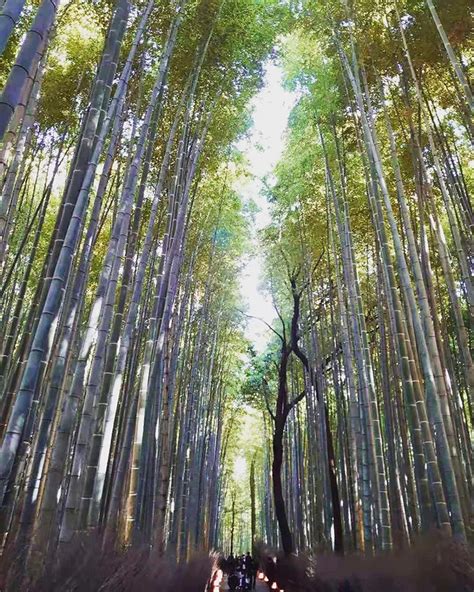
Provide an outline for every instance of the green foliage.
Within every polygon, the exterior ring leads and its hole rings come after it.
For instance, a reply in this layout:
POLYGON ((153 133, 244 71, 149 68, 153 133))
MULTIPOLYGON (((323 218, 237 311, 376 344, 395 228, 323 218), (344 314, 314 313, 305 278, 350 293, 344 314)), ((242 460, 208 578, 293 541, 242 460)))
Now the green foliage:
POLYGON ((51 34, 51 41, 48 47, 45 71, 41 89, 41 98, 38 113, 38 122, 43 130, 54 128, 61 132, 67 129, 71 135, 76 131, 82 111, 86 106, 90 88, 95 74, 104 39, 108 21, 111 13, 111 7, 109 3, 98 2, 92 3, 77 1, 65 5, 59 10, 56 27, 51 34))

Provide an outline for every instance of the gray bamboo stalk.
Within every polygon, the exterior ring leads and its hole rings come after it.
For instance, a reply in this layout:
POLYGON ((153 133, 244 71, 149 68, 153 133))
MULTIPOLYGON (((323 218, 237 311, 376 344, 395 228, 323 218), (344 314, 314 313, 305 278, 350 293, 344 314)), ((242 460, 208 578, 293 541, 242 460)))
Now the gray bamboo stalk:
MULTIPOLYGON (((169 278, 166 284, 166 295, 164 302, 163 311, 161 315, 161 322, 154 353, 154 363, 150 379, 149 389, 153 392, 155 388, 162 390, 162 379, 164 367, 163 355, 164 351, 165 339, 168 332, 174 303, 178 285, 178 281, 181 265, 182 252, 186 226, 185 224, 190 193, 190 183, 185 185, 180 203, 175 225, 175 232, 170 250, 168 254, 168 260, 170 261, 169 272, 169 278)), ((195 169, 199 151, 197 150, 190 168, 195 169)), ((169 472, 163 474, 167 486, 169 478, 169 472)), ((152 499, 150 502, 150 510, 154 510, 155 504, 152 499)), ((152 416, 151 425, 154 426, 157 418, 152 416)), ((179 184, 176 191, 180 191, 179 184)), ((159 526, 154 522, 154 526, 159 526)))
POLYGON ((32 77, 32 70, 34 66, 37 55, 55 19, 59 2, 51 0, 43 0, 38 10, 31 26, 23 42, 0 97, 0 140, 2 140, 8 128, 8 125, 21 98, 23 89, 28 77, 32 77))
POLYGON ((447 286, 449 296, 456 324, 456 335, 460 352, 463 359, 462 369, 465 376, 466 382, 468 389, 469 395, 474 401, 474 367, 469 346, 469 338, 457 292, 450 261, 448 254, 447 242, 435 208, 435 204, 431 202, 432 213, 428 216, 435 235, 440 260, 447 286))
MULTIPOLYGON (((399 203, 408 243, 410 260, 414 276, 423 327, 423 333, 433 366, 435 383, 439 398, 442 403, 443 425, 445 429, 445 436, 449 441, 449 448, 451 452, 453 469, 460 479, 459 468, 456 472, 456 464, 459 462, 450 412, 447 406, 447 392, 433 323, 421 267, 417 252, 415 239, 407 204, 397 157, 394 136, 388 119, 386 123, 391 143, 392 161, 396 177, 399 203)), ((447 494, 452 516, 454 533, 463 536, 462 513, 460 517, 458 511, 460 511, 456 480, 450 474, 448 469, 442 465, 444 478, 448 479, 447 494), (456 508, 450 507, 452 502, 456 508), (461 524, 455 523, 460 520, 461 524)), ((382 192, 395 245, 395 251, 399 266, 406 270, 401 241, 385 183, 381 184, 382 192)), ((407 277, 403 278, 404 290, 410 290, 411 282, 409 282, 408 271, 406 271, 407 277)), ((379 179, 383 174, 379 162, 378 169, 379 179)), ((407 293, 410 300, 414 291, 411 287, 411 294, 407 293)), ((446 460, 441 457, 440 461, 446 460)), ((413 320, 415 326, 417 321, 413 320)))
MULTIPOLYGON (((413 64, 403 28, 400 23, 399 27, 400 35, 404 52, 412 79, 425 130, 427 134, 437 179, 448 217, 456 249, 456 252, 462 273, 462 278, 465 286, 467 297, 471 310, 474 311, 474 287, 467 258, 463 247, 459 229, 450 204, 450 196, 446 185, 430 125, 418 80, 413 64)), ((420 158, 420 163, 425 173, 424 161, 420 158)), ((398 20, 400 21, 400 16, 397 11, 398 20)), ((424 174, 427 179, 429 175, 424 174)))
POLYGON ((6 0, 2 7, 0 14, 0 56, 6 48, 10 36, 16 26, 24 6, 26 0, 6 0))
MULTIPOLYGON (((148 337, 145 343, 144 357, 141 368, 139 394, 138 415, 132 460, 133 472, 133 478, 130 483, 128 506, 130 514, 133 514, 133 532, 135 537, 141 526, 136 515, 137 507, 142 508, 143 502, 146 460, 148 455, 152 430, 148 427, 150 423, 151 406, 153 403, 148 396, 148 386, 153 366, 152 362, 155 342, 162 316, 163 296, 167 283, 167 274, 166 269, 168 265, 171 235, 173 226, 176 195, 176 183, 178 176, 176 175, 173 189, 168 198, 166 229, 162 244, 162 255, 160 259, 157 285, 154 298, 152 315, 149 320, 148 337)), ((181 137, 177 147, 178 153, 176 167, 178 171, 181 166, 183 147, 183 137, 181 137)))
MULTIPOLYGON (((347 383, 347 389, 349 394, 350 438, 350 456, 352 468, 355 504, 354 511, 358 517, 362 510, 360 502, 359 492, 361 481, 359 462, 361 443, 361 436, 360 417, 358 411, 357 396, 354 373, 354 363, 350 341, 348 324, 347 320, 348 314, 345 302, 340 275, 339 266, 337 259, 333 230, 331 224, 330 229, 330 239, 335 265, 336 284, 340 317, 340 324, 341 344, 343 356, 344 374, 345 372, 347 383)), ((356 527, 356 541, 361 548, 363 544, 362 534, 356 527)), ((355 524, 358 525, 357 519, 355 524)))
MULTIPOLYGON (((110 95, 119 57, 121 45, 127 22, 129 7, 128 0, 116 0, 116 6, 108 29, 100 62, 91 92, 90 102, 83 120, 79 137, 75 152, 69 168, 61 203, 54 230, 48 250, 48 256, 44 266, 42 275, 44 279, 35 301, 39 303, 37 307, 39 311, 43 308, 51 279, 59 257, 72 216, 91 163, 95 155, 94 151, 98 142, 103 144, 110 128, 111 122, 115 120, 115 113, 119 113, 117 100, 110 102, 110 95), (103 141, 101 137, 103 128, 106 121, 108 121, 106 133, 103 141), (113 117, 108 118, 107 114, 112 106, 114 110, 113 117)), ((124 85, 123 80, 119 80, 115 93, 117 97, 122 93, 124 85)), ((33 333, 36 329, 39 319, 33 318, 33 333)))
POLYGON ((93 419, 93 407, 97 392, 100 386, 104 361, 104 352, 111 326, 118 276, 125 247, 138 177, 153 111, 160 108, 159 98, 161 94, 175 42, 179 20, 179 15, 174 22, 167 40, 140 134, 135 154, 129 169, 129 174, 121 198, 120 210, 115 219, 98 286, 96 298, 97 307, 93 307, 90 314, 87 333, 83 342, 80 371, 75 373, 71 389, 80 389, 88 357, 96 336, 95 352, 91 367, 81 418, 66 503, 65 513, 60 535, 60 543, 69 542, 75 529, 82 486, 83 467, 87 456, 87 451, 93 419))
POLYGON ((457 58, 444 28, 439 18, 439 16, 432 0, 425 0, 426 4, 428 7, 432 16, 434 23, 443 43, 451 64, 462 87, 466 97, 471 112, 474 112, 474 97, 468 81, 460 63, 457 58))
MULTIPOLYGON (((63 401, 64 397, 66 379, 69 375, 73 342, 82 313, 86 291, 84 289, 91 260, 92 250, 97 236, 100 210, 121 129, 120 114, 123 109, 125 93, 118 106, 118 111, 111 134, 110 144, 101 175, 91 214, 90 220, 75 278, 71 284, 66 305, 66 320, 59 340, 59 344, 52 371, 48 396, 63 401)), ((50 537, 48 525, 53 522, 53 515, 57 509, 56 499, 60 484, 63 475, 69 449, 69 440, 73 427, 79 402, 78 396, 69 389, 68 396, 61 406, 62 410, 57 432, 52 439, 52 447, 51 462, 48 467, 46 475, 42 477, 45 481, 44 490, 38 515, 38 524, 36 532, 37 547, 41 548, 43 540, 47 541, 50 537)), ((124 77, 126 73, 124 69, 121 79, 128 83, 124 77)))
POLYGON ((20 185, 17 178, 18 173, 21 161, 27 153, 28 141, 32 124, 33 124, 38 102, 38 97, 44 72, 44 54, 43 54, 36 69, 36 72, 25 110, 25 116, 23 119, 17 141, 14 156, 7 173, 0 197, 0 270, 4 263, 10 233, 13 223, 20 185))
MULTIPOLYGON (((343 213, 335 188, 328 162, 326 161, 326 172, 330 193, 335 209, 337 226, 342 249, 343 272, 348 296, 348 302, 351 315, 353 345, 358 378, 359 407, 358 414, 365 407, 366 418, 360 415, 362 462, 361 474, 363 479, 361 488, 364 518, 364 536, 366 546, 370 548, 372 541, 372 519, 371 515, 372 495, 370 484, 371 475, 374 479, 373 492, 376 499, 380 496, 378 481, 378 474, 374 467, 375 461, 375 444, 373 438, 371 421, 369 419, 370 409, 369 378, 363 354, 364 350, 362 337, 363 317, 362 302, 356 288, 357 278, 354 260, 349 218, 346 204, 343 202, 343 213)), ((319 129, 321 142, 326 160, 327 153, 323 134, 319 129)), ((379 508, 381 503, 379 499, 379 508)))
POLYGON ((113 379, 106 397, 112 403, 107 406, 107 410, 102 438, 97 438, 97 445, 100 445, 100 455, 96 474, 91 474, 90 478, 94 480, 93 504, 91 508, 91 521, 95 522, 95 516, 100 502, 105 476, 106 465, 112 437, 112 429, 118 401, 124 378, 125 367, 132 341, 133 333, 137 320, 144 282, 146 269, 149 263, 157 214, 161 201, 163 186, 168 167, 179 119, 180 109, 178 108, 173 125, 169 134, 161 167, 158 181, 155 188, 147 230, 137 266, 132 295, 123 331, 120 340, 120 345, 113 379))
MULTIPOLYGON (((101 511, 101 518, 104 529, 104 545, 114 541, 117 530, 122 522, 122 530, 126 541, 129 529, 127 506, 129 500, 125 499, 125 508, 121 518, 120 514, 127 475, 127 469, 129 469, 129 489, 136 474, 132 456, 135 432, 138 418, 139 385, 135 385, 134 379, 130 386, 130 392, 124 418, 123 438, 117 444, 116 454, 118 458, 114 464, 109 461, 108 474, 109 481, 108 490, 108 499, 103 500, 101 511)), ((149 315, 151 298, 153 273, 149 273, 144 299, 143 312, 137 332, 136 343, 140 343, 145 333, 145 323, 149 315)), ((130 374, 138 369, 139 355, 138 346, 130 363, 130 374)), ((155 269, 156 256, 156 245, 152 257, 151 270, 155 269)))
MULTIPOLYGON (((0 497, 3 497, 9 475, 13 465, 40 376, 44 360, 48 357, 56 325, 57 318, 64 296, 63 289, 67 282, 81 230, 88 202, 90 190, 95 174, 98 162, 110 124, 114 117, 120 93, 118 87, 97 142, 82 185, 65 238, 61 248, 55 270, 54 276, 51 280, 47 295, 33 339, 31 349, 20 386, 10 418, 4 440, 0 452, 0 497)), ((124 20, 127 10, 127 2, 124 6, 120 5, 124 20)))
MULTIPOLYGON (((135 505, 138 511, 134 525, 135 536, 152 537, 151 526, 153 522, 156 470, 156 465, 154 460, 156 444, 153 426, 156 426, 158 410, 161 399, 161 393, 163 330, 169 322, 170 306, 172 306, 177 285, 175 281, 179 272, 178 262, 182 248, 190 189, 203 143, 199 142, 191 153, 192 157, 188 164, 189 170, 183 167, 185 139, 188 135, 188 119, 190 115, 190 98, 179 148, 172 193, 169 200, 167 232, 163 247, 164 255, 160 264, 160 275, 155 298, 152 329, 145 354, 148 375, 152 355, 154 360, 147 382, 141 384, 142 396, 145 405, 144 422, 145 445, 140 444, 140 454, 138 484, 135 505), (144 393, 156 390, 158 397, 151 398, 144 393), (170 246, 165 249, 165 243, 170 246)), ((203 130, 202 140, 207 132, 207 125, 203 130)), ((193 80, 197 82, 198 70, 193 80)), ((194 83, 190 89, 196 88, 194 83)))
MULTIPOLYGON (((379 473, 379 480, 381 484, 381 509, 382 547, 388 548, 391 544, 390 537, 390 531, 386 526, 389 520, 389 508, 386 484, 385 470, 380 429, 380 424, 378 416, 378 409, 373 389, 371 403, 374 422, 375 443, 377 456, 377 469, 379 473)), ((360 110, 364 108, 360 83, 360 73, 352 33, 350 37, 351 42, 352 58, 354 73, 352 72, 347 58, 341 49, 340 44, 338 47, 343 59, 345 58, 344 64, 347 74, 347 69, 349 68, 348 76, 356 96, 357 104, 360 110)), ((371 131, 368 125, 363 125, 364 135, 371 131)), ((369 160, 371 156, 376 159, 369 151, 369 160)), ((373 371, 369 364, 369 373, 373 371)), ((366 332, 363 332, 363 337, 366 337, 366 332)))
MULTIPOLYGON (((429 426, 426 420, 426 411, 416 372, 410 369, 410 365, 414 365, 414 361, 409 353, 409 346, 406 342, 406 324, 396 284, 393 263, 383 221, 383 215, 377 195, 377 188, 374 184, 373 190, 369 195, 378 237, 381 247, 383 263, 383 281, 385 285, 388 313, 393 333, 396 338, 396 349, 402 378, 402 382, 411 434, 416 476, 416 481, 421 518, 422 529, 425 531, 431 527, 430 497, 428 487, 425 459, 429 457, 430 475, 439 475, 436 458, 429 426), (427 451, 423 451, 423 442, 427 451), (424 418, 421 422, 420 415, 424 418)), ((432 496, 436 500, 440 523, 444 523, 446 519, 446 506, 444 496, 441 489, 435 485, 432 491, 432 496)))
MULTIPOLYGON (((351 83, 360 113, 368 151, 374 163, 392 234, 399 271, 403 286, 408 296, 420 354, 424 370, 426 391, 428 407, 434 424, 438 451, 440 455, 440 461, 446 486, 454 531, 460 537, 464 538, 464 523, 455 474, 446 431, 449 425, 445 426, 444 419, 448 420, 446 411, 442 412, 441 403, 442 374, 437 371, 438 382, 433 372, 432 355, 436 362, 437 350, 435 342, 430 352, 426 339, 434 338, 431 319, 423 315, 428 327, 422 325, 409 275, 402 244, 392 207, 379 153, 373 131, 368 120, 365 106, 362 99, 362 93, 355 74, 351 70, 346 56, 340 47, 340 54, 347 75, 351 83), (430 329, 430 333, 425 335, 426 328, 430 329)), ((419 291, 419 303, 421 307, 426 300, 420 301, 420 297, 426 297, 419 261, 416 255, 411 262, 415 266, 416 284, 419 291)), ((411 226, 406 226, 411 222, 404 219, 407 232, 411 226)))

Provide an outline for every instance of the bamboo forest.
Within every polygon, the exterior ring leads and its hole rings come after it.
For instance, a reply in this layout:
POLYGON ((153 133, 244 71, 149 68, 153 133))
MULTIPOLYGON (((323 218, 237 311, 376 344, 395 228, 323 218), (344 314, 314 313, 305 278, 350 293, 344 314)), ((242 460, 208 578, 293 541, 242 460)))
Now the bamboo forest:
POLYGON ((38 592, 279 590, 289 592, 474 592, 474 213, 470 197, 474 191, 474 78, 473 5, 465 0, 63 0, 0 0, 0 592, 38 592))

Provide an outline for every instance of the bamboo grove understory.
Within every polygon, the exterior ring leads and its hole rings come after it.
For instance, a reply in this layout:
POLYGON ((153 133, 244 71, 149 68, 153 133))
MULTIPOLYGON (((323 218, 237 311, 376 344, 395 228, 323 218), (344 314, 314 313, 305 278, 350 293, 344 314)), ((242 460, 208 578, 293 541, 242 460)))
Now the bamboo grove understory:
POLYGON ((70 547, 77 535, 94 531, 107 546, 148 547, 184 561, 196 550, 251 545, 260 540, 286 551, 374 552, 407 546, 420 535, 438 530, 461 541, 473 541, 474 486, 472 461, 474 369, 472 358, 474 216, 470 198, 474 180, 473 158, 472 17, 467 0, 389 0, 381 3, 364 0, 171 0, 25 1, 0 0, 0 389, 0 524, 2 553, 36 574, 70 547), (249 169, 236 143, 251 127, 250 102, 262 87, 268 59, 277 59, 295 99, 282 155, 265 190, 272 222, 258 233, 258 249, 265 259, 263 285, 276 310, 267 350, 258 354, 245 336, 246 316, 238 282, 243 259, 251 246, 253 208, 237 190, 249 169), (238 481, 233 468, 238 454, 244 455, 246 468, 238 481))

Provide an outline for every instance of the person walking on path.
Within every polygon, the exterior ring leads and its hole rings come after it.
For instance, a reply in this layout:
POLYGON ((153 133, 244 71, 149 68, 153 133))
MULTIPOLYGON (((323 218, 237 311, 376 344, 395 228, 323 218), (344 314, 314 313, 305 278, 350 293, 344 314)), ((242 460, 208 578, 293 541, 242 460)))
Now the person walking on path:
POLYGON ((271 590, 272 585, 276 582, 276 567, 275 562, 273 557, 269 556, 268 556, 266 561, 265 568, 265 574, 268 579, 268 586, 271 590))
POLYGON ((251 578, 251 590, 255 590, 256 586, 258 567, 258 563, 256 559, 252 557, 251 558, 250 572, 251 578))
POLYGON ((226 561, 226 570, 227 574, 231 574, 235 571, 236 563, 233 553, 231 553, 228 557, 226 561))

